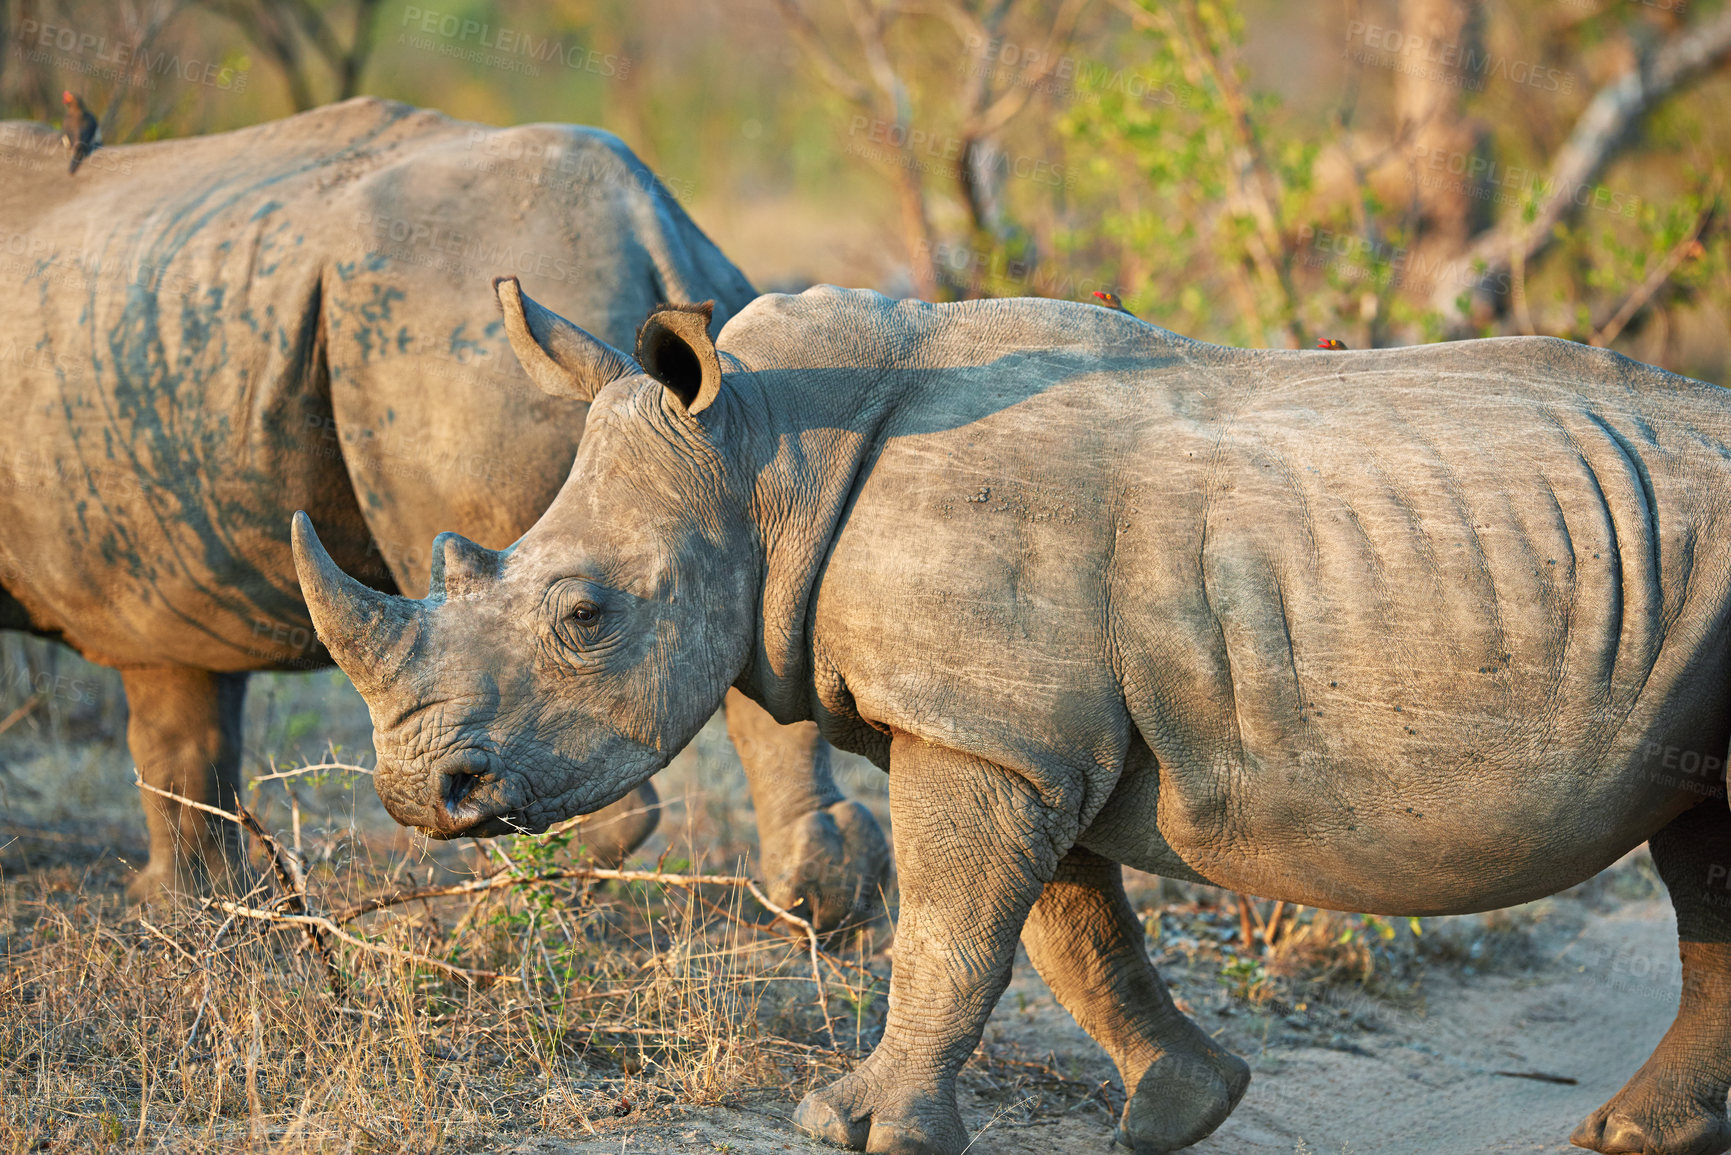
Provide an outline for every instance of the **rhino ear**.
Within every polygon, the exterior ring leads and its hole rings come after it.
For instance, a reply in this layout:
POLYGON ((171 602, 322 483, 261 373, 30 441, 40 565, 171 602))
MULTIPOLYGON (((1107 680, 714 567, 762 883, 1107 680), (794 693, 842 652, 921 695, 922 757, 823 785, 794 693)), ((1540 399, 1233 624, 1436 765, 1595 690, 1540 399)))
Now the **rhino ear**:
POLYGON ((635 361, 524 294, 516 277, 502 276, 493 281, 511 348, 533 381, 548 395, 590 403, 602 388, 613 380, 643 372, 635 361))
POLYGON ((703 411, 715 400, 721 390, 722 372, 715 345, 708 332, 715 302, 707 301, 694 305, 663 305, 651 314, 639 329, 636 348, 637 361, 645 372, 658 381, 677 399, 686 412, 694 415, 703 411))

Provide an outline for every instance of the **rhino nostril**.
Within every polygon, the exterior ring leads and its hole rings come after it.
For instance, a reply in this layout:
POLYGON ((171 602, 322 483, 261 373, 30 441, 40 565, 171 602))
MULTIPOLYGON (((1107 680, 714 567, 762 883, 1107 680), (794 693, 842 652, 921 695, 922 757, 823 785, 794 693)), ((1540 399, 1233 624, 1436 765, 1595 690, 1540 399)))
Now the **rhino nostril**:
POLYGON ((445 775, 445 804, 448 811, 454 814, 463 806, 469 797, 485 778, 482 774, 467 769, 447 771, 445 775))

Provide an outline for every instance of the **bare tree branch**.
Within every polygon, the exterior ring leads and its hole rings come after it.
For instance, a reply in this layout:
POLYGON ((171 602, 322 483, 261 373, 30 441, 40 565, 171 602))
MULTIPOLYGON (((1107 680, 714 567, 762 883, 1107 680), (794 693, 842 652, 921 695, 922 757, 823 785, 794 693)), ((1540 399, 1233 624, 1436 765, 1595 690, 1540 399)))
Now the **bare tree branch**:
MULTIPOLYGON (((1618 78, 1599 90, 1579 117, 1569 138, 1553 160, 1532 220, 1517 215, 1478 235, 1462 255, 1462 267, 1476 271, 1467 287, 1469 297, 1495 300, 1506 285, 1517 249, 1528 264, 1553 241, 1556 226, 1576 214, 1580 207, 1578 194, 1594 182, 1648 114, 1673 93, 1720 65, 1731 53, 1731 9, 1727 9, 1671 37, 1618 78)), ((1462 288, 1457 278, 1444 277, 1434 289, 1431 306, 1443 315, 1454 333, 1464 333, 1468 319, 1457 304, 1462 288)))
POLYGON ((874 103, 868 86, 862 84, 845 69, 826 46, 818 29, 795 0, 776 0, 791 33, 817 68, 821 78, 849 101, 866 108, 872 108, 874 103))
POLYGON ((849 0, 847 9, 855 37, 859 40, 872 81, 869 85, 857 79, 824 43, 821 33, 796 0, 776 0, 791 33, 815 65, 821 78, 862 111, 893 126, 888 139, 897 152, 895 176, 900 197, 904 234, 909 244, 908 260, 916 295, 929 299, 936 296, 937 275, 933 242, 919 158, 914 155, 911 139, 911 104, 906 88, 892 66, 882 37, 891 13, 860 0, 849 0), (883 97, 881 101, 873 95, 874 86, 883 97))
POLYGON ((277 64, 288 87, 290 98, 297 111, 309 110, 318 103, 301 39, 320 57, 336 79, 336 100, 345 100, 357 94, 361 74, 372 50, 379 0, 356 0, 354 29, 349 46, 345 47, 324 14, 308 0, 197 0, 203 6, 237 24, 249 41, 277 64))

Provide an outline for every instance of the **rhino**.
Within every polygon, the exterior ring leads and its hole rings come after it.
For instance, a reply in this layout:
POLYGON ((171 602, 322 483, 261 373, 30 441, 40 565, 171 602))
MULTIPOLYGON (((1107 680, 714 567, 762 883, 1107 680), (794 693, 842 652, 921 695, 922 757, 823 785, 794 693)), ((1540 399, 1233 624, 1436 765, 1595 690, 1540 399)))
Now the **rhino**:
POLYGON ((1709 1155, 1731 1146, 1731 908, 1723 901, 1731 844, 1723 760, 1731 730, 1731 392, 1557 338, 1512 338, 1362 352, 1241 350, 1195 342, 1110 309, 1037 299, 932 304, 828 287, 757 298, 710 340, 707 305, 655 310, 626 354, 500 282, 505 332, 535 381, 558 398, 590 398, 589 424, 568 479, 539 521, 503 552, 441 532, 426 600, 392 596, 345 576, 302 513, 294 518, 294 557, 319 636, 367 695, 379 752, 379 794, 398 821, 445 832, 505 821, 537 829, 619 797, 662 766, 732 688, 887 770, 901 911, 884 1038, 857 1069, 800 1101, 800 1129, 856 1151, 958 1153, 968 1145, 953 1086, 1011 972, 1018 936, 1054 994, 1112 1057, 1128 1091, 1119 1136, 1137 1152, 1170 1152, 1204 1138, 1244 1096, 1249 1070, 1174 1008, 1123 893, 1122 866, 1314 906, 1417 916, 1470 913, 1554 894, 1648 842, 1678 914, 1684 1003, 1650 1061, 1572 1137, 1592 1151, 1709 1155))
POLYGON ((365 692, 376 730, 379 794, 398 821, 444 832, 507 820, 534 830, 620 797, 660 768, 732 688, 886 769, 900 903, 887 1022, 879 1045, 855 1070, 802 1100, 795 1121, 810 1136, 870 1152, 961 1152, 967 1145, 954 1085, 1009 977, 1018 939, 1057 998, 1113 1058, 1128 1093, 1117 1136, 1138 1153, 1173 1151, 1210 1134, 1246 1092, 1249 1070, 1178 1011, 1150 960, 1122 884, 1122 866, 1318 907, 1417 916, 1470 913, 1535 899, 1584 880, 1646 841, 1676 907, 1684 990, 1675 1023, 1642 1068, 1572 1136, 1595 1151, 1711 1155, 1731 1147, 1731 905, 1724 902, 1731 843, 1723 764, 1731 728, 1731 392, 1554 338, 1511 338, 1360 352, 1243 350, 1192 341, 1110 309, 1041 299, 932 304, 828 287, 757 298, 710 339, 706 306, 652 311, 627 354, 501 282, 506 336, 537 382, 556 397, 591 400, 587 430, 567 482, 536 524, 504 551, 441 533, 425 600, 378 592, 342 573, 303 514, 295 517, 295 561, 319 636, 365 692))
MULTIPOLYGON (((91 660, 121 670, 130 710, 127 740, 145 783, 211 804, 234 797, 240 758, 240 719, 247 671, 325 667, 291 564, 289 512, 314 511, 340 561, 372 587, 420 593, 428 587, 427 540, 454 524, 481 541, 504 545, 528 528, 564 482, 584 430, 585 401, 546 397, 509 355, 486 272, 502 265, 522 273, 598 332, 622 341, 655 303, 713 298, 725 318, 757 295, 749 282, 688 217, 671 193, 616 136, 590 128, 547 124, 495 130, 385 100, 362 98, 232 133, 99 150, 68 179, 57 133, 31 122, 0 124, 0 274, 11 285, 0 336, 0 626, 59 637, 91 660)), ((781 727, 744 695, 729 695, 728 722, 752 786, 772 896, 831 928, 868 915, 882 885, 889 851, 871 814, 839 793, 814 724, 781 727)), ((210 883, 229 863, 234 828, 145 793, 151 860, 129 885, 136 900, 210 883)), ((585 828, 585 839, 602 859, 618 860, 654 826, 656 794, 648 784, 585 828)))

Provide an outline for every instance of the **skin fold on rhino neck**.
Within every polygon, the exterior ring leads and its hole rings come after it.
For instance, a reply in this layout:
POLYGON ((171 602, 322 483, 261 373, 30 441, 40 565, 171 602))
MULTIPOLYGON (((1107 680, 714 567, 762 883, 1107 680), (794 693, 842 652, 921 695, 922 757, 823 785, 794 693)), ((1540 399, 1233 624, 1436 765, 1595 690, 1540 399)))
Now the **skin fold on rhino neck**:
POLYGON ((775 387, 772 372, 731 375, 728 383, 755 406, 758 418, 735 466, 740 476, 752 478, 747 520, 757 540, 763 577, 752 651, 736 685, 784 724, 813 718, 811 609, 826 556, 861 477, 879 442, 879 432, 894 412, 902 373, 881 374, 870 389, 835 389, 808 395, 797 412, 785 408, 786 390, 775 387))

